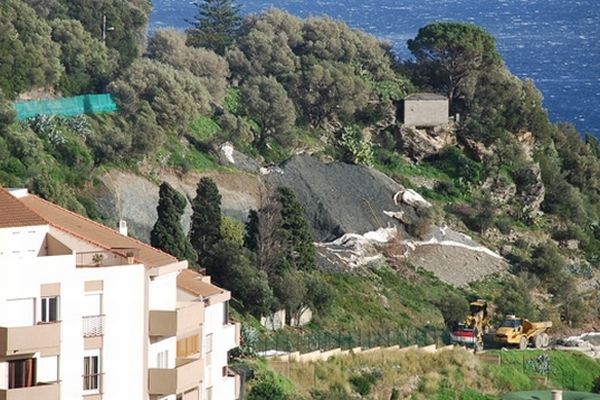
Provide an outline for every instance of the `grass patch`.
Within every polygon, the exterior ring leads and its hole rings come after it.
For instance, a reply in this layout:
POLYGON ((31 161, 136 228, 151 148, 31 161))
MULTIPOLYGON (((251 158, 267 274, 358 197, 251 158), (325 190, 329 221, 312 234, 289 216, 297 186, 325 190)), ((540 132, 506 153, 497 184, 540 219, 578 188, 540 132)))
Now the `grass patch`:
POLYGON ((500 399, 502 395, 513 391, 547 390, 551 388, 559 388, 564 390, 590 392, 594 378, 600 375, 600 364, 595 360, 581 353, 565 351, 492 351, 487 354, 502 354, 502 365, 482 363, 475 355, 459 349, 430 354, 417 351, 404 352, 391 350, 337 357, 324 362, 287 364, 271 361, 269 366, 287 377, 293 385, 298 397, 306 399, 327 398, 328 393, 344 393, 348 396, 355 395, 365 385, 357 385, 357 377, 376 377, 375 382, 370 388, 369 398, 389 399, 394 391, 400 393, 400 398, 449 400, 458 398, 468 400, 487 400, 500 399), (533 368, 530 360, 537 360, 542 353, 548 355, 550 370, 547 381, 533 368), (310 396, 316 393, 322 397, 310 396))
POLYGON ((432 275, 407 269, 405 276, 387 266, 382 266, 368 270, 361 274, 335 273, 323 273, 323 278, 334 287, 336 294, 334 302, 329 312, 318 321, 316 328, 320 329, 343 330, 353 329, 368 332, 376 332, 403 327, 423 327, 429 324, 433 327, 442 328, 443 322, 440 312, 434 304, 456 290, 440 281, 432 275))
POLYGON ((199 140, 204 141, 213 137, 221 130, 221 127, 213 120, 209 117, 205 116, 202 116, 191 122, 189 127, 195 138, 199 140))
POLYGON ((169 167, 176 168, 184 172, 188 172, 193 170, 198 171, 208 171, 219 170, 221 167, 210 154, 203 152, 192 146, 184 145, 177 137, 171 137, 163 149, 158 152, 157 157, 160 163, 166 162, 169 167))

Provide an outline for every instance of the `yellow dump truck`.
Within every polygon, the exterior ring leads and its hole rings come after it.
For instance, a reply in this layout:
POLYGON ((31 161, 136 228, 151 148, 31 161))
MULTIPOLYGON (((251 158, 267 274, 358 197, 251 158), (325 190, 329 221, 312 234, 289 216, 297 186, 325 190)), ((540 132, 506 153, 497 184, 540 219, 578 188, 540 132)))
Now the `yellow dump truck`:
POLYGON ((508 315, 496 331, 495 336, 495 341, 502 346, 518 346, 519 349, 525 349, 531 344, 536 348, 546 348, 549 344, 550 338, 547 332, 552 325, 552 321, 532 322, 526 319, 519 318, 513 315, 508 315))

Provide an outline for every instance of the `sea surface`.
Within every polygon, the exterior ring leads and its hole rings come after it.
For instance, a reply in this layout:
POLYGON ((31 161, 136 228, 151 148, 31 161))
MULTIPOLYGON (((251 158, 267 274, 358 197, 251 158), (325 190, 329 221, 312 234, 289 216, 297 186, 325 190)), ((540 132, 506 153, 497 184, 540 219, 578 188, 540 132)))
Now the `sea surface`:
MULTIPOLYGON (((276 2, 256 0, 238 0, 243 13, 255 13, 271 7, 280 8, 300 17, 326 15, 346 21, 350 26, 364 30, 392 44, 397 55, 403 59, 411 57, 405 42, 416 35, 419 28, 431 22, 441 20, 468 21, 482 26, 497 38, 497 46, 510 70, 519 77, 532 79, 544 95, 544 103, 553 121, 573 122, 582 133, 590 132, 600 138, 600 0, 338 0, 281 0, 276 2)), ((151 19, 151 30, 163 27, 187 28, 186 19, 192 19, 196 9, 191 0, 153 0, 154 10, 151 19)))

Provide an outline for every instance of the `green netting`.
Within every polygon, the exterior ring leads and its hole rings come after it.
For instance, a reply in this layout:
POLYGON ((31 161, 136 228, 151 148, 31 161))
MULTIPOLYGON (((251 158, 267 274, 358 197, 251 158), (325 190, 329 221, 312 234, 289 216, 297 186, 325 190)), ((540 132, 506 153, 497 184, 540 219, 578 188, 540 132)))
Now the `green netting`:
POLYGON ((86 113, 92 113, 113 112, 117 110, 117 106, 110 94, 98 94, 94 95, 84 95, 72 97, 50 100, 15 101, 15 106, 18 120, 24 120, 41 114, 50 115, 74 116, 86 113))

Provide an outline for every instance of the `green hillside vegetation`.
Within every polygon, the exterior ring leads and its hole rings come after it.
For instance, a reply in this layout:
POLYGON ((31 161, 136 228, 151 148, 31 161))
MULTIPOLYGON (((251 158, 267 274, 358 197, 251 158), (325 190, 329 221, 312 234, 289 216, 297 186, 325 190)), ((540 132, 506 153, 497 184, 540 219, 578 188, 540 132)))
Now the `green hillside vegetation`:
POLYGON ((232 2, 201 2, 197 21, 186 33, 167 28, 155 31, 145 45, 150 4, 147 0, 89 2, 81 0, 5 0, 0 7, 0 186, 25 186, 42 197, 93 218, 101 218, 88 194, 95 175, 112 167, 147 172, 165 169, 181 173, 219 169, 217 147, 229 140, 238 149, 266 163, 283 161, 299 150, 350 163, 372 165, 408 187, 418 190, 434 203, 436 221, 445 220, 495 249, 504 248, 514 273, 456 291, 408 265, 385 263, 379 268, 347 274, 324 272, 316 268, 310 232, 295 195, 280 188, 248 224, 244 241, 223 234, 207 249, 197 247, 205 268, 216 275, 215 281, 232 291, 242 315, 258 317, 282 306, 293 315, 308 305, 316 311, 315 322, 306 329, 338 329, 433 325, 441 328, 464 313, 467 299, 484 297, 497 304, 498 313, 517 313, 532 318, 552 318, 557 327, 580 326, 598 318, 598 290, 577 293, 577 284, 594 276, 600 255, 600 144, 594 137, 580 135, 571 124, 550 124, 539 92, 531 81, 520 81, 507 70, 489 33, 468 23, 442 22, 424 26, 409 44, 415 61, 398 60, 386 43, 328 17, 297 18, 277 8, 241 18, 232 2), (418 90, 447 94, 451 100, 451 113, 462 114, 456 129, 457 144, 419 162, 411 161, 403 147, 396 119, 400 99, 418 90), (10 103, 17 98, 51 94, 59 96, 106 92, 112 93, 119 105, 118 113, 67 118, 43 116, 17 123, 10 103), (529 199, 543 185, 542 215, 530 209, 529 199), (493 190, 513 185, 517 195, 499 200, 493 190), (104 14, 111 28, 103 45, 100 19, 104 14), (529 150, 519 139, 530 131, 534 142, 529 150), (224 6, 226 13, 208 13, 202 6, 224 6), (223 20, 206 20, 206 16, 225 15, 223 20))
POLYGON ((257 363, 251 365, 257 370, 257 377, 249 384, 249 397, 253 392, 276 393, 279 397, 268 398, 289 399, 340 400, 360 398, 367 399, 387 399, 402 398, 448 400, 452 399, 485 400, 500 399, 503 394, 515 391, 541 390, 555 388, 573 391, 591 392, 596 377, 600 375, 600 363, 578 352, 531 352, 507 351, 487 353, 486 357, 501 356, 501 364, 480 361, 476 356, 459 349, 430 354, 414 351, 377 351, 373 353, 336 357, 325 362, 287 364, 275 361, 269 364, 257 363))

